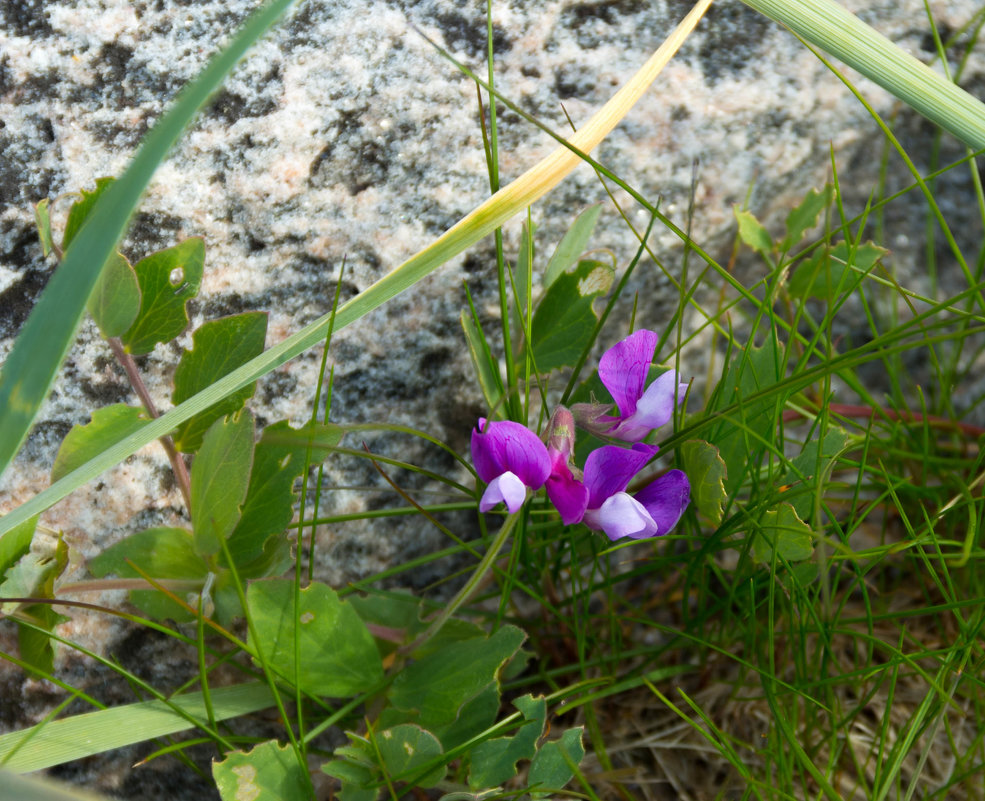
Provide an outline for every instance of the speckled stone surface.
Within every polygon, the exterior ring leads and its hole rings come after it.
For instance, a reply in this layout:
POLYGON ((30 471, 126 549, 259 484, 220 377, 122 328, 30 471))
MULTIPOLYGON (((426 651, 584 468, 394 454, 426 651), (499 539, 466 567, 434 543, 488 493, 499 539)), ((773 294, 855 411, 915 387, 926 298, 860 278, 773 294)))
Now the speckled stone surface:
MULTIPOLYGON (((482 65, 486 22, 481 5, 441 0, 307 0, 251 52, 158 172, 123 249, 133 259, 188 236, 204 236, 208 255, 202 292, 192 305, 194 323, 245 310, 268 310, 272 345, 329 309, 340 263, 347 260, 342 299, 350 298, 431 241, 488 195, 475 90, 411 26, 418 26, 472 65, 482 65)), ((866 111, 828 70, 786 32, 733 0, 721 0, 639 105, 594 155, 653 201, 683 228, 694 182, 693 237, 714 255, 726 258, 733 229, 732 204, 745 201, 774 226, 796 198, 826 180, 832 152, 860 207, 876 180, 882 142, 866 111)), ((255 5, 244 1, 0 0, 0 356, 5 354, 54 266, 42 258, 32 224, 31 203, 91 185, 98 176, 120 174, 148 126, 255 5)), ((467 282, 492 333, 497 315, 493 250, 486 241, 335 338, 333 420, 398 423, 428 430, 464 452, 471 422, 482 410, 458 323, 467 282)), ((498 88, 559 132, 566 129, 561 103, 575 122, 585 119, 629 77, 690 6, 682 0, 496 0, 493 13, 498 88)), ((44 515, 86 559, 140 527, 182 522, 181 501, 159 447, 152 445, 44 515)), ((0 481, 0 510, 8 510, 44 487, 60 438, 98 406, 135 399, 92 323, 85 323, 21 457, 0 481)), ((334 527, 319 534, 318 574, 336 585, 441 545, 442 536, 415 521, 334 527)), ((262 379, 251 406, 261 422, 307 419, 321 355, 314 350, 262 379)), ((847 4, 913 55, 929 61, 933 45, 921 0, 854 1, 847 4)), ((606 196, 591 170, 583 167, 533 210, 540 248, 548 253, 576 212, 606 196)), ((549 139, 513 113, 500 113, 502 180, 511 180, 553 148, 549 139)), ((675 291, 652 263, 646 262, 629 289, 641 293, 637 324, 657 327, 677 301, 675 291)), ((901 113, 911 153, 925 157, 930 130, 880 89, 862 81, 868 99, 880 114, 901 113)), ((138 362, 159 405, 165 409, 178 348, 161 346, 138 362)), ((388 455, 448 472, 454 465, 431 448, 393 436, 366 440, 388 455)), ((635 251, 634 239, 609 206, 592 242, 626 263, 635 251)), ((392 503, 394 495, 374 490, 330 492, 322 508, 341 514, 392 503)), ((95 649, 110 650, 127 632, 85 616, 70 633, 95 649)), ((916 272, 921 246, 910 238, 916 204, 894 212, 902 267, 916 272)), ((367 462, 348 462, 329 469, 330 485, 344 487, 380 486, 367 462)), ((972 0, 930 3, 940 30, 955 31, 976 9, 972 0)), ((672 273, 680 270, 681 246, 671 235, 657 234, 651 244, 672 273)), ((985 73, 980 53, 967 66, 962 84, 981 97, 985 73)), ((701 346, 689 349, 685 372, 703 372, 701 346)), ((441 565, 403 581, 422 586, 435 578, 441 565)), ((506 226, 507 250, 515 253, 520 221, 506 226)), ((954 211, 959 213, 964 179, 954 174, 954 211)), ((410 491, 427 487, 403 472, 397 476, 410 491)), ((79 658, 66 654, 62 669, 78 669, 79 658)), ((645 215, 629 206, 631 219, 645 226, 645 215)), ((946 143, 945 157, 962 151, 946 143)), ((28 702, 19 723, 32 718, 28 702)))

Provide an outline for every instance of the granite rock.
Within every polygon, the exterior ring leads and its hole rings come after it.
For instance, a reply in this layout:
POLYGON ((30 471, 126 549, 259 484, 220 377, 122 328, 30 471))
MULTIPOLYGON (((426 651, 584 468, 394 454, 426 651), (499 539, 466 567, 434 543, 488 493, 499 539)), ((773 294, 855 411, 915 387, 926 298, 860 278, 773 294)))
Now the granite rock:
MULTIPOLYGON (((350 298, 431 241, 489 194, 475 89, 414 30, 418 27, 468 63, 482 68, 487 36, 482 6, 445 0, 306 0, 250 52, 156 175, 122 249, 134 259, 189 236, 204 236, 208 255, 202 291, 192 306, 194 323, 250 309, 270 312, 268 345, 280 341, 328 309, 344 259, 343 300, 350 298)), ((652 89, 594 155, 685 227, 693 189, 692 237, 714 255, 726 258, 733 231, 732 205, 745 202, 772 226, 803 192, 826 181, 833 155, 860 207, 878 177, 882 140, 868 114, 834 75, 787 32, 733 0, 720 1, 652 89)), ((256 5, 245 0, 61 0, 1 0, 0 19, 0 358, 4 355, 53 269, 37 245, 30 204, 90 186, 100 176, 118 174, 168 102, 256 5)), ((463 452, 470 425, 483 410, 458 325, 467 281, 490 333, 497 319, 494 252, 488 241, 452 261, 410 291, 334 337, 330 361, 335 367, 332 418, 342 422, 398 423, 429 431, 463 452)), ((558 131, 588 116, 626 80, 690 6, 685 0, 496 0, 492 12, 498 86, 508 97, 558 131)), ((134 531, 151 525, 180 524, 184 513, 165 458, 151 445, 44 515, 85 558, 134 531)), ((10 509, 44 488, 60 439, 101 405, 135 399, 92 323, 85 323, 21 455, 0 481, 0 510, 10 509)), ((443 536, 416 521, 332 527, 319 533, 317 573, 338 585, 443 544, 443 536)), ((261 380, 251 407, 261 422, 309 417, 320 358, 317 348, 261 380)), ((593 171, 583 166, 533 210, 540 249, 549 251, 579 210, 606 197, 593 171)), ((933 50, 922 0, 856 2, 847 4, 910 53, 929 61, 933 50)), ((395 502, 367 461, 353 460, 328 469, 330 486, 357 488, 326 493, 322 509, 339 515, 395 502)), ((502 181, 509 181, 552 149, 552 140, 511 112, 499 110, 502 181)), ((657 267, 647 261, 628 289, 641 297, 637 324, 658 326, 676 302, 676 291, 657 267)), ((365 440, 387 455, 448 473, 455 465, 435 449, 392 434, 365 440)), ((878 113, 903 116, 908 145, 923 157, 930 128, 864 79, 859 84, 878 113)), ((608 204, 592 242, 626 264, 636 248, 634 237, 608 204)), ((160 407, 168 408, 169 380, 179 349, 160 346, 138 362, 160 407)), ((933 0, 930 5, 940 30, 957 30, 977 10, 973 0, 933 0)), ((656 234, 652 245, 671 274, 679 274, 682 248, 671 234, 656 234)), ((918 275, 921 246, 913 237, 897 240, 902 266, 918 275)), ((985 67, 980 51, 968 62, 962 83, 981 96, 985 67)), ((394 477, 421 500, 443 499, 416 476, 398 471, 394 477)), ((920 210, 913 203, 888 221, 906 238, 920 210)), ((445 563, 400 580, 420 587, 440 577, 445 563)), ((686 373, 703 372, 701 343, 687 350, 686 373)), ((520 220, 506 226, 507 252, 516 253, 520 220)), ((94 648, 120 637, 92 624, 94 648)), ((953 205, 960 219, 963 177, 954 172, 953 205)), ((464 517, 452 520, 460 535, 472 537, 472 524, 464 517)), ((627 205, 633 223, 645 227, 646 214, 627 205)), ((969 223, 966 240, 981 234, 969 223)), ((962 153, 947 142, 945 155, 962 153)))

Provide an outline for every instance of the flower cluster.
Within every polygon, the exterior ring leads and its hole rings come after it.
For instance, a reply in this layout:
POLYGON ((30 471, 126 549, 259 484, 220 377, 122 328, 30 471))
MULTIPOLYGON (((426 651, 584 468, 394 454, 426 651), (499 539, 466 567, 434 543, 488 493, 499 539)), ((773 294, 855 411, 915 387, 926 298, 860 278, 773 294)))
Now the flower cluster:
POLYGON ((480 479, 488 485, 480 500, 480 511, 488 511, 503 502, 511 514, 520 509, 530 491, 537 492, 542 486, 566 525, 581 522, 615 540, 627 537, 638 539, 667 534, 679 520, 690 500, 690 485, 684 472, 672 469, 632 495, 626 491, 631 481, 659 450, 641 441, 653 430, 667 423, 688 389, 673 370, 663 374, 647 386, 646 381, 658 338, 652 331, 639 330, 608 350, 599 362, 599 378, 614 398, 617 414, 607 404, 576 404, 571 411, 557 407, 548 426, 546 444, 534 433, 519 423, 508 421, 491 422, 481 417, 471 436, 472 459, 480 479), (633 445, 604 445, 588 455, 582 472, 573 464, 575 422, 593 433, 633 445))

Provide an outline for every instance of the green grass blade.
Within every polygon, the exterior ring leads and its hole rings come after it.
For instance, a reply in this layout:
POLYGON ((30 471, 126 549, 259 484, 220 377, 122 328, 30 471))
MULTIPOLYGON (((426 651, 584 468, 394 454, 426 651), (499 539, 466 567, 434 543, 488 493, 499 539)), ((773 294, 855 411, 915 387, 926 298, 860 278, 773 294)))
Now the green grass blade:
POLYGON ((985 104, 901 49, 833 0, 742 0, 751 8, 786 26, 800 37, 833 55, 875 82, 974 149, 985 149, 985 104))
POLYGON ((0 782, 4 788, 7 798, 15 798, 21 801, 110 801, 108 796, 94 794, 88 791, 73 785, 59 783, 39 777, 25 777, 7 772, 0 772, 0 782))
POLYGON ((63 260, 31 313, 0 372, 0 475, 5 470, 22 443, 69 349, 89 297, 103 266, 115 250, 138 203, 154 172, 196 113, 253 43, 263 35, 291 4, 294 0, 273 0, 252 15, 225 49, 215 56, 198 78, 183 89, 174 105, 149 132, 125 173, 101 197, 87 222, 73 240, 63 260))
MULTIPOLYGON (((156 700, 109 708, 40 724, 34 727, 0 736, 0 761, 10 752, 17 750, 5 764, 5 769, 17 773, 35 771, 153 738, 176 733, 191 728, 191 722, 161 701, 156 700)), ((216 720, 223 720, 257 711, 273 705, 274 701, 270 689, 264 684, 254 682, 211 690, 210 698, 216 720)), ((201 691, 172 698, 170 702, 195 718, 205 720, 206 706, 201 691)))
MULTIPOLYGON (((581 159, 566 147, 560 147, 509 185, 501 189, 451 228, 430 246, 416 254, 334 312, 328 313, 155 420, 56 482, 47 489, 0 519, 0 537, 35 513, 47 508, 104 471, 233 392, 275 369, 307 349, 322 342, 334 316, 334 330, 339 331, 406 290, 443 264, 490 233, 545 194, 581 163, 581 159)), ((569 141, 584 153, 592 150, 616 125, 656 77, 703 15, 712 0, 701 0, 644 65, 569 141)))

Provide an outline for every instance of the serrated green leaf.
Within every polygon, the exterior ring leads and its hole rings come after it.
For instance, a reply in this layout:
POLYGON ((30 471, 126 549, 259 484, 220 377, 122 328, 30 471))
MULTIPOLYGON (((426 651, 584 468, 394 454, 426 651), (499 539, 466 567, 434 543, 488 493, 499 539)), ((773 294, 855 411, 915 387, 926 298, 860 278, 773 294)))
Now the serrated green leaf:
POLYGON ((35 222, 38 233, 43 255, 46 258, 54 251, 54 243, 52 235, 50 219, 49 200, 46 198, 34 205, 34 214, 35 222))
POLYGON ((296 621, 294 581, 284 579, 265 579, 252 582, 247 589, 247 604, 257 641, 250 640, 252 648, 262 647, 265 659, 288 681, 295 681, 295 628, 297 628, 300 665, 297 671, 297 680, 303 692, 332 697, 343 697, 367 691, 383 678, 382 660, 367 627, 348 603, 340 600, 331 588, 316 582, 300 591, 300 614, 296 621))
POLYGON ((56 481, 107 448, 127 437, 149 422, 140 409, 123 404, 116 404, 93 411, 89 424, 73 426, 62 442, 51 471, 51 482, 56 481))
POLYGON ((540 799, 552 795, 566 785, 574 775, 571 765, 578 766, 584 757, 585 751, 582 742, 583 728, 577 727, 565 731, 560 739, 543 744, 532 761, 528 776, 528 786, 543 788, 539 790, 532 790, 530 794, 532 799, 540 799))
POLYGON ((259 744, 248 752, 237 751, 231 752, 221 762, 213 762, 213 776, 222 801, 308 801, 312 797, 310 784, 305 767, 300 764, 294 751, 286 746, 280 746, 275 740, 259 744))
POLYGON ((788 562, 803 561, 813 554, 813 533, 810 527, 799 518, 792 505, 788 503, 782 503, 775 509, 766 511, 761 518, 759 530, 755 532, 753 542, 753 551, 756 557, 761 563, 772 564, 774 548, 780 558, 788 562))
POLYGON ((519 648, 526 635, 514 626, 506 625, 489 637, 456 642, 429 654, 411 664, 397 675, 388 692, 389 699, 395 708, 417 714, 416 722, 428 730, 435 732, 455 719, 466 702, 477 696, 491 683, 496 681, 499 670, 519 648))
POLYGON ((216 421, 208 431, 193 464, 191 472, 191 513, 196 550, 206 556, 217 553, 221 548, 221 541, 228 537, 241 517, 241 507, 246 497, 253 460, 254 442, 254 430, 253 417, 246 409, 237 414, 216 421))
POLYGON ((550 288, 559 277, 572 267, 586 249, 602 209, 601 203, 589 207, 579 214, 558 244, 547 265, 543 279, 543 285, 545 289, 550 288))
POLYGON ((593 307, 594 300, 608 292, 615 274, 611 266, 599 261, 583 260, 570 270, 559 275, 547 290, 536 308, 531 326, 532 347, 537 370, 543 374, 561 366, 573 366, 591 339, 598 318, 593 307))
POLYGON ((769 257, 773 251, 773 241, 766 229, 751 212, 739 209, 736 205, 733 210, 738 224, 738 233, 742 242, 752 249, 765 257, 769 257))
POLYGON ((537 750, 536 745, 543 733, 546 720, 546 701, 543 696, 535 698, 531 695, 525 695, 513 701, 514 706, 522 713, 525 723, 514 736, 491 739, 478 744, 472 749, 469 782, 470 786, 477 789, 492 787, 503 784, 517 774, 517 762, 522 759, 528 760, 533 758, 537 750))
POLYGON ((87 302, 87 309, 97 324, 103 336, 108 338, 119 336, 129 329, 136 318, 140 308, 141 293, 136 274, 129 262, 121 253, 115 253, 107 261, 87 302))
POLYGON ((770 441, 770 432, 774 426, 777 407, 782 406, 783 396, 768 395, 757 400, 749 400, 757 393, 767 390, 778 383, 783 373, 782 356, 775 334, 769 331, 762 347, 749 346, 736 349, 723 371, 723 375, 707 412, 712 413, 736 405, 725 419, 713 427, 709 440, 718 450, 728 472, 723 482, 727 493, 733 495, 749 471, 754 470, 765 448, 763 440, 770 441))
POLYGON ((185 303, 198 293, 204 269, 204 241, 196 236, 169 248, 151 254, 134 265, 141 293, 140 309, 134 324, 120 337, 128 352, 135 354, 149 353, 157 343, 168 342, 181 334, 189 324, 185 303))
POLYGON ((473 318, 470 312, 463 310, 460 316, 462 326, 469 352, 479 385, 485 399, 487 408, 492 409, 499 408, 504 391, 498 365, 492 356, 484 335, 477 323, 473 318))
POLYGON ((790 211, 786 220, 786 235, 778 247, 781 252, 786 252, 800 242, 806 232, 816 225, 818 217, 831 202, 832 192, 832 185, 826 184, 821 191, 810 189, 800 204, 790 211))
MULTIPOLYGON (((433 734, 413 724, 402 724, 378 733, 374 739, 382 761, 382 766, 391 780, 409 780, 434 759, 442 754, 442 745, 433 734)), ((422 777, 413 782, 413 786, 425 789, 433 787, 444 779, 447 767, 443 764, 436 767, 422 777)))
POLYGON ((848 434, 842 429, 835 427, 828 427, 821 442, 816 438, 809 440, 805 445, 800 455, 792 460, 791 467, 780 483, 786 487, 784 500, 792 505, 800 518, 805 519, 810 517, 814 501, 814 488, 810 483, 813 477, 826 475, 833 461, 846 447, 850 439, 848 434))
POLYGON ((103 194, 116 180, 111 177, 96 178, 94 190, 84 190, 79 191, 79 199, 74 202, 70 208, 62 238, 62 250, 67 251, 72 241, 93 210, 98 200, 103 194))
POLYGON ((700 440, 691 440, 684 443, 679 450, 684 463, 684 470, 691 485, 691 496, 699 512, 717 525, 722 522, 723 508, 727 495, 724 482, 727 475, 726 465, 716 447, 710 443, 700 440))
MULTIPOLYGON (((379 789, 375 784, 374 772, 371 768, 342 759, 335 759, 322 765, 321 770, 328 775, 340 780, 342 784, 341 790, 338 794, 339 801, 375 801, 379 794, 379 789)), ((343 749, 337 749, 337 754, 343 749)))
MULTIPOLYGON (((434 728, 433 732, 447 751, 465 743, 484 732, 494 724, 501 705, 499 681, 493 681, 462 706, 456 719, 448 724, 434 728)), ((413 717, 417 714, 395 711, 395 719, 403 720, 407 716, 413 717)))
POLYGON ((0 538, 0 577, 29 551, 38 521, 40 516, 35 516, 25 521, 0 538))
MULTIPOLYGON (((194 332, 192 349, 184 351, 175 372, 172 399, 173 405, 178 405, 262 352, 266 338, 267 314, 262 312, 251 312, 206 322, 194 332)), ((193 452, 199 448, 206 430, 219 418, 239 410, 256 389, 254 382, 227 396, 221 401, 177 428, 172 436, 177 449, 187 453, 193 452)))
MULTIPOLYGON (((266 544, 270 538, 283 532, 292 520, 295 500, 294 483, 304 470, 306 456, 313 463, 321 462, 341 441, 345 431, 333 424, 310 423, 298 429, 291 428, 288 421, 280 421, 265 428, 255 447, 249 483, 240 518, 227 541, 231 557, 238 568, 243 569, 262 556, 266 544)), ((244 573, 244 577, 255 577, 244 573)))
MULTIPOLYGON (((209 572, 209 566, 196 551, 192 533, 184 528, 157 527, 138 532, 111 546, 89 561, 89 570, 96 578, 114 574, 121 577, 139 577, 142 573, 156 579, 179 579, 204 581, 209 572)), ((178 622, 185 622, 194 616, 158 590, 131 590, 130 599, 133 604, 153 619, 161 620, 170 618, 178 622)))

